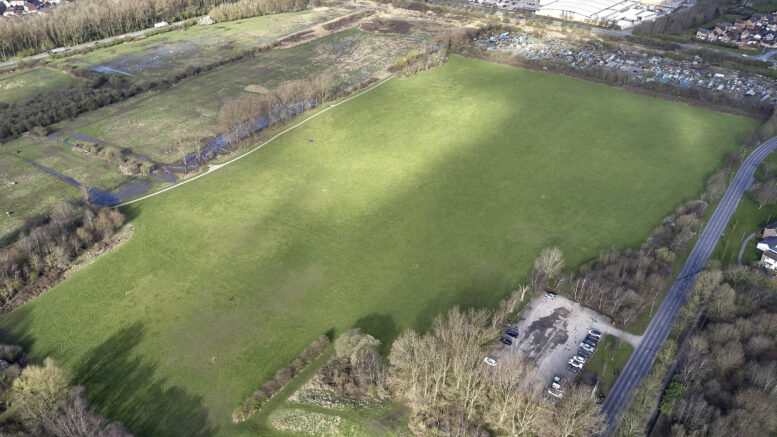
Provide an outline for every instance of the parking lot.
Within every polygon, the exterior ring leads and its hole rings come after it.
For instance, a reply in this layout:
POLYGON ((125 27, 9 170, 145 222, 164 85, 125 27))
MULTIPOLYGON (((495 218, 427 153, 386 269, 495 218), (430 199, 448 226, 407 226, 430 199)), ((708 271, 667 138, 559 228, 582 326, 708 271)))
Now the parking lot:
POLYGON ((637 347, 641 337, 626 333, 610 326, 611 320, 607 317, 600 314, 562 296, 551 298, 540 295, 532 300, 523 310, 519 322, 512 327, 518 331, 518 336, 511 346, 500 344, 490 355, 498 360, 508 354, 518 354, 521 358, 531 360, 536 364, 537 376, 543 382, 551 381, 556 374, 570 380, 578 375, 567 370, 567 363, 572 356, 577 355, 578 346, 591 329, 599 330, 604 335, 613 335, 637 347))

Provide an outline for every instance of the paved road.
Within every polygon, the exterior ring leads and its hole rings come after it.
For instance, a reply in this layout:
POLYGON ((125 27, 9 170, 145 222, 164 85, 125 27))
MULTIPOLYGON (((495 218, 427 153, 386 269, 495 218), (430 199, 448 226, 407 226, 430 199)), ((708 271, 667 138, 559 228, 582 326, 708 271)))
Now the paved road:
POLYGON ((693 284, 696 274, 702 270, 729 221, 746 189, 751 185, 756 168, 767 155, 777 148, 777 136, 760 146, 747 157, 738 171, 702 233, 662 304, 644 334, 640 345, 633 353, 607 397, 603 405, 603 410, 607 416, 607 428, 603 436, 609 437, 614 435, 623 414, 632 400, 636 390, 650 369, 663 342, 667 338, 672 324, 685 298, 685 294, 693 284))
MULTIPOLYGON (((133 38, 158 29, 152 27, 138 31, 115 36, 103 39, 97 41, 93 41, 73 46, 54 49, 51 54, 57 54, 80 49, 91 47, 97 44, 109 43, 115 40, 129 38, 133 38)), ((42 59, 51 55, 47 52, 46 52, 26 57, 20 60, 11 60, 3 62, 0 62, 0 68, 11 67, 22 61, 27 62, 42 59)), ((182 25, 185 21, 178 21, 169 25, 168 27, 176 27, 182 25)))

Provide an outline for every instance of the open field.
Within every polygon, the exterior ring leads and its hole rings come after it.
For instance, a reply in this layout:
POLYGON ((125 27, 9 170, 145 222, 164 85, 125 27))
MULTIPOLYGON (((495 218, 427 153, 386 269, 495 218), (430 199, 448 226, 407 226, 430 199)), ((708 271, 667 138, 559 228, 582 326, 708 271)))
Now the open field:
POLYGON ((112 46, 102 48, 83 54, 79 54, 53 61, 53 65, 65 71, 78 68, 86 68, 113 74, 122 74, 125 79, 132 80, 136 77, 141 78, 162 78, 172 73, 183 71, 189 67, 198 67, 217 62, 240 54, 247 50, 273 41, 285 35, 299 31, 348 13, 347 9, 322 7, 298 12, 269 15, 210 25, 183 28, 112 46))
POLYGON ((82 80, 68 75, 62 72, 42 67, 35 67, 35 68, 19 70, 10 73, 0 74, 0 102, 5 103, 14 103, 22 101, 39 93, 59 89, 63 89, 81 84, 82 80))
MULTIPOLYGON (((325 71, 335 73, 342 84, 354 84, 382 72, 397 59, 404 57, 411 50, 419 48, 425 43, 396 35, 375 34, 351 29, 287 49, 277 49, 257 57, 225 66, 186 80, 169 89, 143 95, 81 115, 77 119, 64 121, 56 125, 54 136, 76 142, 85 141, 72 137, 78 134, 124 148, 129 147, 136 153, 160 162, 170 163, 180 160, 181 154, 174 146, 178 138, 185 139, 187 152, 193 152, 210 138, 224 132, 218 121, 219 108, 226 100, 272 88, 285 81, 310 77, 325 71)), ((2 150, 22 151, 21 155, 93 187, 110 190, 128 179, 97 158, 70 151, 68 147, 52 141, 25 137, 5 144, 2 150)), ((0 217, 0 240, 12 232, 29 216, 49 211, 56 198, 63 198, 62 187, 50 184, 34 187, 18 202, 10 203, 16 215, 0 217)), ((289 14, 291 21, 297 19, 295 13, 261 17, 283 24, 282 17, 289 14)), ((6 198, 0 193, 0 203, 4 204, 6 198)))
POLYGON ((172 153, 171 149, 179 137, 185 138, 189 152, 196 151, 196 146, 221 133, 218 121, 219 109, 225 101, 241 95, 275 87, 281 82, 309 77, 324 71, 335 72, 343 83, 354 84, 384 70, 396 60, 404 56, 410 51, 422 47, 423 43, 394 35, 373 34, 352 29, 287 49, 280 49, 199 75, 163 92, 144 95, 82 115, 76 121, 66 121, 55 125, 61 130, 83 134, 121 146, 157 161, 169 163, 180 159, 179 153, 172 153))
POLYGON ((21 342, 36 361, 50 355, 69 368, 104 414, 124 422, 135 435, 251 435, 252 422, 231 426, 230 413, 239 403, 323 332, 339 333, 355 325, 388 343, 406 326, 424 330, 434 316, 452 305, 492 305, 524 278, 541 248, 557 244, 573 267, 611 246, 637 246, 676 205, 696 197, 725 154, 737 149, 736 138, 757 125, 752 121, 637 95, 575 79, 452 57, 447 65, 406 80, 394 80, 311 121, 250 156, 201 179, 125 209, 136 229, 132 239, 41 297, 0 319, 0 326, 9 342, 21 342))
POLYGON ((7 238, 24 223, 26 219, 35 215, 49 213, 52 207, 65 198, 81 196, 79 189, 42 169, 34 165, 42 166, 85 184, 90 187, 98 187, 105 190, 111 190, 128 179, 119 172, 118 167, 112 166, 101 160, 71 151, 69 146, 48 139, 26 136, 2 148, 0 156, 0 204, 4 208, 0 217, 0 242, 7 238), (12 211, 12 215, 7 215, 4 211, 12 211))

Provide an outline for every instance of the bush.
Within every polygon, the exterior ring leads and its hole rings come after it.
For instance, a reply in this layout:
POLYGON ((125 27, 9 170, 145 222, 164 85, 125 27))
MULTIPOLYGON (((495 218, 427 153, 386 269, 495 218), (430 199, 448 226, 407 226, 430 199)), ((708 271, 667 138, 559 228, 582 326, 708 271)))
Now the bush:
POLYGON ((330 343, 330 339, 327 336, 323 335, 317 339, 296 358, 286 366, 278 371, 272 380, 267 381, 242 404, 233 412, 232 417, 233 423, 239 423, 246 420, 261 409, 265 403, 275 395, 312 362, 326 350, 330 343))

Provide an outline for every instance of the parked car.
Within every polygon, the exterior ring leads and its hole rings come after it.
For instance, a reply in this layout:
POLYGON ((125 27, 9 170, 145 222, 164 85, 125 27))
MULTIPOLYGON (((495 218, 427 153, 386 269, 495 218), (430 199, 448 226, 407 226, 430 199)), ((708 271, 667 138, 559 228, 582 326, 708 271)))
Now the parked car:
POLYGON ((561 392, 563 392, 563 388, 562 387, 559 383, 555 382, 554 381, 551 385, 552 388, 561 392))
POLYGON ((577 350, 578 355, 582 356, 586 358, 590 358, 591 355, 592 354, 587 351, 581 348, 577 350))
POLYGON ((586 343, 580 343, 579 347, 580 346, 583 349, 591 353, 593 353, 595 349, 593 347, 586 343))
POLYGON ((555 293, 548 291, 545 294, 546 297, 551 299, 555 299, 556 295, 555 293))
POLYGON ((588 331, 588 333, 589 335, 597 337, 599 339, 601 338, 602 334, 597 330, 592 330, 594 329, 588 331))
POLYGON ((591 335, 587 335, 585 339, 593 342, 598 343, 599 339, 591 335))
POLYGON ((597 342, 588 339, 584 339, 586 340, 583 340, 583 343, 588 345, 593 348, 596 348, 597 346, 597 342))
POLYGON ((509 337, 501 336, 499 340, 503 343, 507 345, 512 345, 513 343, 513 342, 509 337))
POLYGON ((553 378, 554 383, 563 384, 567 384, 567 383, 566 379, 558 376, 554 376, 554 380, 553 378))
POLYGON ((562 392, 552 389, 554 388, 549 388, 547 391, 549 394, 557 398, 562 398, 563 396, 562 392))
POLYGON ((576 373, 579 371, 579 368, 572 365, 573 364, 568 364, 567 366, 567 370, 576 373))
POLYGON ((568 360, 568 364, 572 365, 578 368, 578 369, 582 369, 583 365, 584 364, 580 362, 573 359, 568 360))
POLYGON ((484 362, 491 366, 496 366, 497 363, 496 360, 490 357, 485 357, 484 360, 484 362))
POLYGON ((585 364, 587 360, 584 358, 580 356, 577 355, 572 358, 572 359, 582 363, 585 364))
POLYGON ((512 337, 517 338, 519 334, 520 333, 516 330, 510 329, 505 330, 506 334, 512 337))

